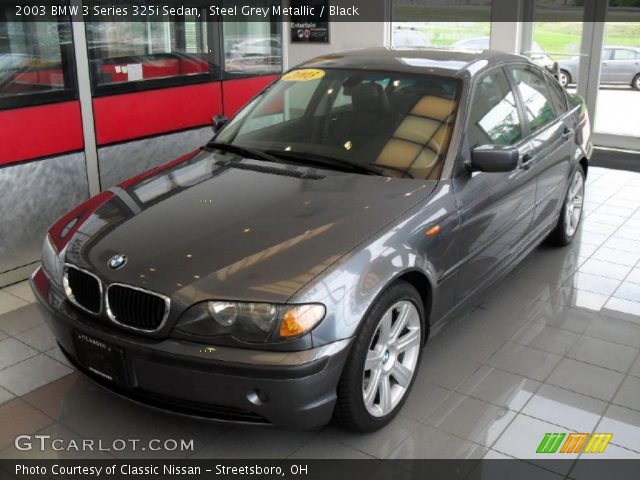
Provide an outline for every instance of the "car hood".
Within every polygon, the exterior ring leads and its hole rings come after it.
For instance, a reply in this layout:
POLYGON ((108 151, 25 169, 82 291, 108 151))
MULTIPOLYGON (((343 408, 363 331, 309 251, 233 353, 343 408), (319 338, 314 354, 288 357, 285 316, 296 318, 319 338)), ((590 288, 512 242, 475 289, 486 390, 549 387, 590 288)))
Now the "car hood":
POLYGON ((76 231, 65 250, 66 261, 91 270, 109 282, 119 282, 134 285, 168 295, 186 306, 205 299, 247 300, 283 303, 311 279, 365 239, 392 222, 431 193, 438 182, 383 177, 288 165, 245 159, 229 154, 200 151, 171 166, 160 169, 112 190, 114 195, 92 213, 76 231), (116 254, 127 255, 127 265, 117 270, 110 269, 107 262, 116 254))

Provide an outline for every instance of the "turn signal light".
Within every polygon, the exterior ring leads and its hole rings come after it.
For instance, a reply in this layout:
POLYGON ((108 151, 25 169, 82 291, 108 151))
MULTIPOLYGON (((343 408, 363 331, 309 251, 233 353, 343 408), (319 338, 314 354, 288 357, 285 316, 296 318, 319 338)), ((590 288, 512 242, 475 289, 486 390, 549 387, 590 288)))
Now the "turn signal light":
POLYGON ((280 336, 284 338, 289 338, 299 336, 309 331, 324 317, 325 311, 324 307, 320 305, 302 305, 288 309, 284 314, 279 332, 280 336))
POLYGON ((441 228, 439 227, 441 226, 437 225, 424 232, 427 237, 431 237, 435 236, 440 233, 441 228))

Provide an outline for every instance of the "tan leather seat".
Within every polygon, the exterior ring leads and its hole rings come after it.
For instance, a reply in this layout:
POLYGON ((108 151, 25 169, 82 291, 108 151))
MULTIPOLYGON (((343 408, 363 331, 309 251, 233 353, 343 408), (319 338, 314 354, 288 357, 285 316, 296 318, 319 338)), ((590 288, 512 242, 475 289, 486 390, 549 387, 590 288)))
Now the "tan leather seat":
POLYGON ((375 164, 390 166, 407 171, 415 178, 428 179, 438 179, 442 169, 443 155, 449 144, 453 127, 452 123, 456 105, 456 101, 429 95, 421 98, 414 106, 408 115, 398 127, 391 138, 382 149, 375 164))

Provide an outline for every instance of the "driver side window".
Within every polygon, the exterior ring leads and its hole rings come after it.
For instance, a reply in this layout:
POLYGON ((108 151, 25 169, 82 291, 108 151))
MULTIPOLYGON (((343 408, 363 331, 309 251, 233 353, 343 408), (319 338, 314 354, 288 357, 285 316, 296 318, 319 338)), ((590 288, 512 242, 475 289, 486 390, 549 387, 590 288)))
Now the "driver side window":
POLYGON ((483 145, 491 144, 508 146, 516 143, 522 139, 522 128, 515 97, 503 69, 499 68, 484 75, 478 82, 474 91, 467 129, 467 138, 471 148, 483 145))

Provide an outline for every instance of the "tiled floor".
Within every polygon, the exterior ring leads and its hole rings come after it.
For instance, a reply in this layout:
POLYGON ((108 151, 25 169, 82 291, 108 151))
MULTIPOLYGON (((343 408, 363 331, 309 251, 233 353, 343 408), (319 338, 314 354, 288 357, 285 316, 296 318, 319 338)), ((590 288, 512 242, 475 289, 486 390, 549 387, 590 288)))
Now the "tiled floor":
MULTIPOLYGON (((350 434, 331 425, 318 431, 302 432, 213 423, 173 416, 133 404, 98 388, 67 366, 34 305, 28 286, 23 283, 0 290, 0 425, 0 457, 76 457, 78 453, 19 451, 12 446, 15 435, 39 432, 68 440, 92 439, 109 442, 117 438, 194 439, 195 452, 171 454, 204 458, 236 457, 355 458, 534 458, 536 447, 546 432, 610 432, 614 434, 606 457, 640 459, 640 174, 593 168, 589 174, 585 220, 580 235, 572 246, 562 249, 539 247, 505 280, 496 285, 485 301, 430 342, 414 389, 399 417, 382 431, 367 435, 350 434)), ((153 452, 95 452, 89 456, 153 456, 153 452)))

